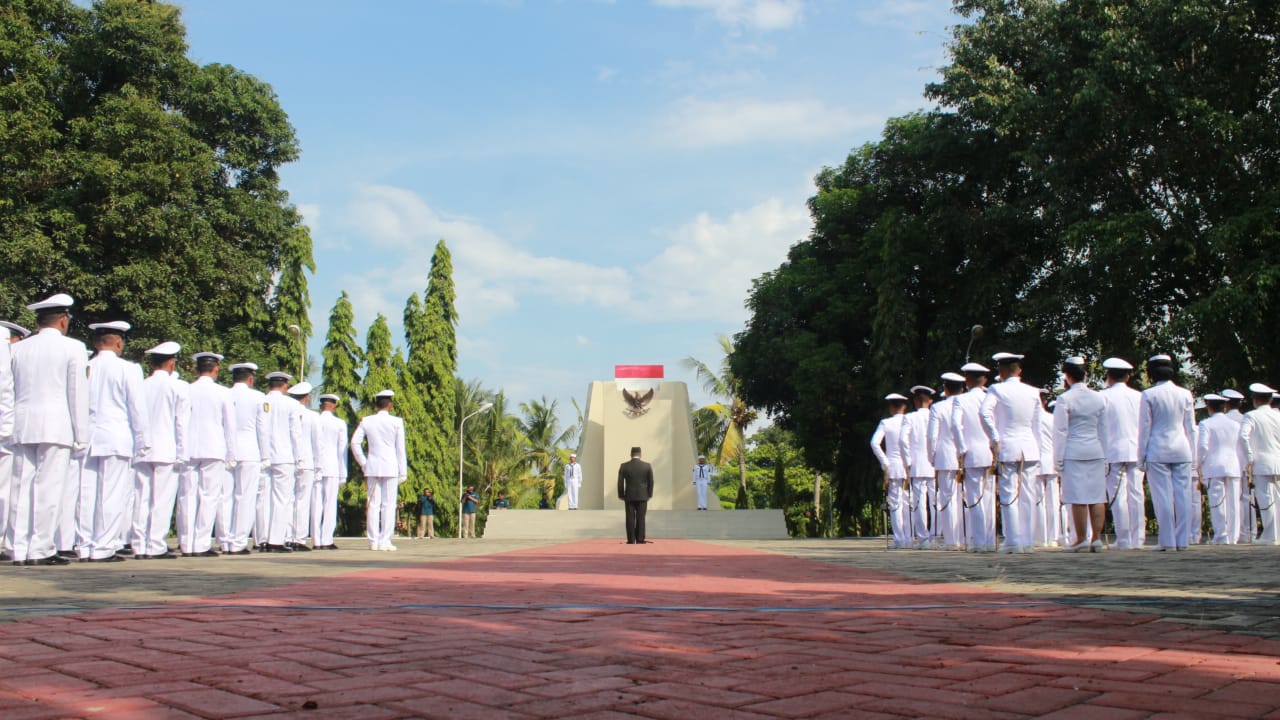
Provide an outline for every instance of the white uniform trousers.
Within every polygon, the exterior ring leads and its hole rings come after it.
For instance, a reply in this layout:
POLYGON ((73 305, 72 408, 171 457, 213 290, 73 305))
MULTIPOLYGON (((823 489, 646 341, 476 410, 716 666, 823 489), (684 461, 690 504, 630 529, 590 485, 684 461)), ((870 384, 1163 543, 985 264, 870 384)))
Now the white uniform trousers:
POLYGON ((1240 478, 1233 477, 1205 478, 1213 532, 1213 544, 1236 544, 1240 532, 1239 525, 1239 505, 1238 501, 1240 478))
POLYGON ((1160 547, 1170 549, 1187 547, 1190 536, 1191 488, 1191 468, 1189 462, 1175 463, 1147 462, 1147 478, 1158 527, 1158 540, 1160 547))
POLYGON ((976 467, 966 467, 965 472, 963 497, 966 544, 969 551, 995 551, 995 481, 990 472, 990 468, 976 467))
POLYGON ((228 545, 228 551, 237 552, 248 547, 249 539, 254 527, 258 512, 259 489, 261 484, 262 470, 261 462, 253 462, 239 461, 230 473, 233 488, 230 494, 231 514, 230 518, 231 536, 228 545))
POLYGON ((290 541, 300 543, 311 534, 311 526, 312 504, 315 480, 315 471, 311 469, 298 469, 295 476, 294 508, 293 519, 290 530, 290 541))
POLYGON ((911 548, 911 540, 909 509, 911 502, 909 481, 905 478, 889 479, 886 494, 886 506, 888 510, 890 525, 894 548, 911 548))
MULTIPOLYGON (((124 529, 131 525, 132 511, 128 504, 131 490, 134 484, 134 471, 131 458, 122 456, 101 456, 89 458, 83 473, 93 479, 94 491, 88 544, 78 548, 80 556, 95 559, 105 559, 115 554, 123 544, 122 538, 128 531, 124 529)), ((86 507, 86 495, 82 494, 81 499, 82 515, 86 507)))
POLYGON ((313 545, 322 547, 333 544, 336 525, 338 491, 341 479, 336 476, 319 477, 314 484, 311 520, 311 532, 313 545))
POLYGON ((396 507, 398 496, 398 479, 394 477, 371 477, 366 479, 368 500, 367 519, 368 535, 371 546, 375 549, 389 545, 395 529, 396 507))
POLYGON ((264 463, 260 465, 260 470, 255 490, 255 518, 253 534, 254 542, 258 545, 267 545, 271 522, 272 504, 272 483, 269 466, 264 463))
POLYGON ((124 514, 122 519, 118 544, 122 547, 128 545, 131 549, 132 535, 135 520, 137 504, 136 500, 137 492, 136 479, 132 476, 136 469, 131 466, 132 471, 127 483, 126 498, 124 505, 124 514))
POLYGON ((1280 544, 1280 537, 1278 533, 1277 522, 1280 518, 1280 509, 1276 504, 1278 494, 1276 481, 1280 481, 1280 476, 1271 476, 1254 476, 1254 495, 1257 503, 1258 513, 1262 523, 1262 532, 1254 542, 1264 544, 1280 544))
POLYGON ((135 462, 135 487, 136 491, 133 527, 131 542, 135 555, 161 555, 169 551, 166 539, 172 521, 179 480, 179 470, 175 463, 135 462))
POLYGON ((12 452, 8 450, 0 449, 0 550, 7 551, 12 550, 12 540, 10 536, 9 515, 11 504, 11 494, 14 486, 13 479, 14 456, 12 452))
POLYGON ((74 545, 79 559, 91 558, 91 550, 97 505, 101 500, 100 482, 96 468, 96 459, 86 455, 79 458, 73 457, 72 462, 73 474, 78 473, 78 484, 76 510, 74 514, 75 530, 74 545))
POLYGON ((1106 492, 1111 511, 1116 537, 1115 545, 1118 549, 1139 548, 1145 546, 1145 498, 1143 488, 1143 477, 1136 463, 1109 463, 1108 468, 1106 492))
POLYGON ((217 459, 203 459, 190 461, 180 476, 177 504, 176 524, 179 547, 182 553, 202 553, 211 549, 213 529, 221 502, 221 494, 227 474, 226 461, 217 459))
POLYGON ((271 464, 266 467, 270 490, 270 503, 267 523, 266 542, 271 545, 279 546, 289 542, 289 527, 293 519, 293 496, 296 480, 296 464, 271 464))
POLYGON ((1034 506, 1033 500, 1036 495, 1033 481, 1038 474, 1039 462, 1002 462, 998 463, 999 475, 997 482, 998 498, 1000 505, 1003 536, 1003 545, 1022 548, 1031 546, 1031 514, 1028 509, 1034 506))
POLYGON ((55 544, 59 552, 72 552, 76 546, 79 523, 78 517, 81 492, 84 484, 83 473, 88 454, 77 455, 73 455, 70 461, 67 476, 62 487, 63 493, 59 506, 59 517, 55 532, 55 544))
POLYGON ((936 492, 935 479, 931 477, 912 477, 910 481, 911 489, 911 505, 910 514, 912 543, 917 546, 925 546, 932 542, 933 530, 930 522, 935 514, 936 492))
MULTIPOLYGON (((704 480, 702 481, 694 481, 694 485, 697 499, 697 508, 702 509, 707 509, 709 481, 704 480)), ((576 507, 576 501, 577 489, 575 488, 573 501, 573 506, 576 507)))
POLYGON ((1202 543, 1203 525, 1203 491, 1193 476, 1190 492, 1191 508, 1189 516, 1189 540, 1191 544, 1198 544, 1202 543))
POLYGON ((1247 477, 1242 477, 1240 481, 1237 520, 1239 527, 1239 533, 1237 537, 1237 543, 1244 544, 1251 544, 1257 536, 1257 519, 1254 508, 1254 492, 1247 477))
POLYGON ((965 541, 963 533, 963 503, 962 498, 963 488, 957 481, 958 471, 941 470, 937 472, 937 488, 936 493, 938 513, 935 523, 935 535, 939 537, 940 544, 949 549, 957 549, 963 547, 965 541))
POLYGON ((54 534, 59 517, 59 509, 71 464, 71 447, 49 444, 21 444, 14 446, 14 465, 9 518, 14 561, 39 560, 56 554, 54 534))
POLYGON ((1055 474, 1039 474, 1033 483, 1038 495, 1037 502, 1033 510, 1032 521, 1032 535, 1033 545, 1037 547, 1049 547, 1057 544, 1059 534, 1060 506, 1058 478, 1055 474))
MULTIPOLYGON (((568 509, 577 509, 579 496, 580 484, 573 482, 568 482, 566 486, 567 503, 568 509)), ((700 507, 704 505, 705 501, 700 501, 700 507)))
POLYGON ((219 495, 219 502, 215 513, 214 530, 214 537, 219 551, 226 552, 230 550, 234 536, 234 528, 233 524, 235 501, 235 476, 233 468, 229 468, 223 473, 222 486, 219 495))

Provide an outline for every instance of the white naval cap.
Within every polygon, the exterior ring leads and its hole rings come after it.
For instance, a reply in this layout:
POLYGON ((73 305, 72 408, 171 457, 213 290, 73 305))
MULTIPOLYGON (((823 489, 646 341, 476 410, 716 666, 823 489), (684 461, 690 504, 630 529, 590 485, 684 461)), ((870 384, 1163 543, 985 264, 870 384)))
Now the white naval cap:
POLYGON ((389 398, 394 397, 395 393, 390 389, 385 389, 374 395, 374 399, 381 398, 389 398))
POLYGON ((1113 357, 1103 360, 1102 367, 1109 370, 1133 370, 1134 366, 1126 360, 1116 357, 1113 357))
POLYGON ((1000 364, 1019 361, 1023 360, 1025 356, 1020 354, 1005 352, 998 352, 991 356, 992 361, 1000 364))
POLYGON ((324 401, 331 401, 336 403, 340 401, 338 395, 330 393, 326 393, 318 396, 318 399, 323 402, 324 401))
POLYGON ((268 380, 283 380, 288 381, 292 379, 292 375, 286 372, 280 371, 275 371, 268 374, 264 377, 268 380))
POLYGON ((1243 400, 1245 395, 1234 389, 1229 388, 1221 391, 1221 395, 1226 399, 1231 400, 1243 400))
POLYGON ((1206 406, 1206 398, 1196 398, 1193 404, 1193 409, 1199 410, 1200 409, 1204 409, 1206 406))
POLYGON ((1209 393, 1204 396, 1203 399, 1206 402, 1224 402, 1228 399, 1220 394, 1214 393, 1209 393))
POLYGON ((198 361, 204 358, 212 358, 220 362, 224 359, 223 355, 213 352, 205 351, 207 352, 202 352, 196 353, 192 356, 194 360, 198 361))
POLYGON ((1172 357, 1167 354, 1157 354, 1148 358, 1148 364, 1167 364, 1172 365, 1172 357))
POLYGON ((961 373, 970 374, 976 373, 977 374, 987 374, 991 372, 990 369, 976 362, 972 362, 964 364, 960 369, 961 373))
POLYGON ((889 401, 907 401, 908 398, 898 393, 890 393, 884 397, 884 400, 889 401))
POLYGON ((940 375, 940 379, 946 382, 963 382, 965 378, 960 374, 953 372, 945 372, 940 375))
POLYGON ((302 381, 292 386, 287 390, 287 394, 297 397, 301 397, 310 394, 313 389, 312 385, 306 381, 302 381))
POLYGON ((109 321, 111 322, 93 323, 88 325, 89 329, 97 334, 116 333, 122 333, 130 331, 131 327, 130 323, 123 321, 109 321))
POLYGON ((64 293, 58 293, 38 302, 25 306, 30 310, 38 312, 62 311, 74 305, 74 301, 72 297, 64 293))
POLYGON ((5 328, 12 333, 15 333, 23 338, 28 337, 31 333, 31 331, 13 322, 0 320, 0 327, 5 328))
POLYGON ((1256 394, 1273 394, 1277 391, 1264 383, 1253 383, 1248 388, 1251 393, 1256 394))
POLYGON ((165 341, 144 352, 149 355, 154 355, 165 356, 176 355, 180 352, 181 348, 180 344, 174 341, 165 341))
POLYGON ((916 385, 910 388, 910 392, 913 394, 926 394, 932 396, 935 394, 935 390, 929 386, 921 385, 916 385))
POLYGON ((1064 359, 1063 364, 1073 366, 1084 367, 1086 363, 1084 358, 1080 356, 1071 356, 1064 359))
POLYGON ((255 372, 258 370, 258 366, 252 362, 243 362, 239 363, 236 363, 229 366, 229 370, 233 372, 246 369, 255 372))

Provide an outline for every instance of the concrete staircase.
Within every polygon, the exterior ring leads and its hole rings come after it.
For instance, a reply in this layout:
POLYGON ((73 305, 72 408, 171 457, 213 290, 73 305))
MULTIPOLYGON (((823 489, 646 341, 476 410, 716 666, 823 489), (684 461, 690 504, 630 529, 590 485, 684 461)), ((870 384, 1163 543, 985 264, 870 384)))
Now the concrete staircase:
MULTIPOLYGON (((646 514, 646 536, 651 539, 784 539, 788 537, 783 512, 779 510, 734 510, 712 511, 680 510, 649 510, 646 514)), ((483 537, 502 540, 531 539, 572 540, 590 538, 625 538, 624 511, 616 510, 490 510, 483 537)))

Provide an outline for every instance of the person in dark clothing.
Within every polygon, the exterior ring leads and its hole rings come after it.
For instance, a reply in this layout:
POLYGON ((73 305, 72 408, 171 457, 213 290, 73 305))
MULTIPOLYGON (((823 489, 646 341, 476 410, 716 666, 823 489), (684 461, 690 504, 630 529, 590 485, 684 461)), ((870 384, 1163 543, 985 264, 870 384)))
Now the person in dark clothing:
POLYGON ((634 446, 631 450, 631 459, 620 466, 618 477, 618 497, 625 502, 626 512, 626 531, 628 544, 645 544, 645 515, 648 501, 653 495, 654 483, 652 465, 640 459, 641 449, 634 446))

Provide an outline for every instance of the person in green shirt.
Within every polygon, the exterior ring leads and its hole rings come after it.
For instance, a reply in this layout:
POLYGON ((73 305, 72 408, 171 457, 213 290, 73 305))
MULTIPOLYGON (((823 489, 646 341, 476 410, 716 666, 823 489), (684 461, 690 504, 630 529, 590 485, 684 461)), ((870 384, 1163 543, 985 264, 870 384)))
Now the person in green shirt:
POLYGON ((435 539, 434 526, 435 502, 431 489, 426 489, 421 493, 419 501, 420 505, 419 519, 417 531, 417 538, 421 540, 424 536, 424 531, 426 539, 435 539))

